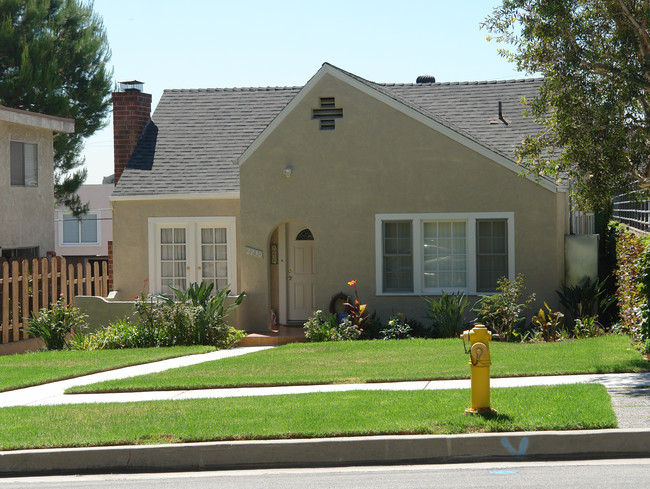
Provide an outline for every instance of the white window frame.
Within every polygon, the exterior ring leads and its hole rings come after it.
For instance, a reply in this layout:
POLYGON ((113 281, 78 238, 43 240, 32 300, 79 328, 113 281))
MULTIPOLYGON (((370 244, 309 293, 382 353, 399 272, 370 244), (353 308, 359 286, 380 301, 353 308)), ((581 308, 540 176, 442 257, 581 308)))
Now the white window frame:
MULTIPOLYGON (((476 221, 482 219, 490 220, 505 219, 507 223, 508 278, 512 282, 515 278, 515 212, 478 212, 474 213, 419 213, 379 214, 375 215, 376 296, 399 296, 440 295, 444 289, 445 293, 463 292, 467 295, 478 295, 477 288, 477 264, 476 221), (467 286, 463 288, 424 288, 423 279, 424 272, 423 247, 423 223, 433 221, 462 221, 466 222, 467 286), (383 292, 383 221, 411 221, 412 225, 413 263, 413 291, 397 292, 383 292)), ((483 295, 491 293, 479 292, 483 295)))
POLYGON ((97 240, 94 242, 81 242, 81 227, 79 230, 79 235, 80 241, 76 242, 64 242, 64 232, 63 228, 64 222, 64 216, 73 215, 69 212, 58 211, 58 225, 59 245, 63 247, 97 246, 101 244, 101 215, 97 212, 88 212, 86 216, 96 216, 97 236, 97 240))
POLYGON ((236 218, 231 216, 221 217, 171 217, 149 218, 148 223, 149 276, 149 282, 153 288, 150 293, 166 293, 162 289, 159 265, 161 261, 160 242, 160 229, 171 227, 186 229, 186 243, 187 249, 186 256, 188 272, 187 276, 187 283, 201 282, 200 265, 201 259, 199 254, 200 250, 200 231, 202 227, 222 227, 227 229, 227 253, 228 281, 231 291, 231 295, 238 295, 237 273, 236 218))

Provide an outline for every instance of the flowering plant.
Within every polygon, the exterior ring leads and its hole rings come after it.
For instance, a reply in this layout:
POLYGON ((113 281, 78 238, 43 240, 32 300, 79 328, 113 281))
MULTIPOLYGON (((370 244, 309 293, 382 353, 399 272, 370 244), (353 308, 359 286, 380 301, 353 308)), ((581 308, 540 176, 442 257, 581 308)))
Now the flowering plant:
POLYGON ((354 301, 351 301, 348 297, 348 302, 343 304, 347 309, 348 315, 353 325, 357 327, 359 331, 363 331, 363 326, 368 319, 369 315, 367 311, 367 304, 361 304, 359 298, 357 288, 357 280, 348 281, 348 285, 354 287, 355 297, 354 301))

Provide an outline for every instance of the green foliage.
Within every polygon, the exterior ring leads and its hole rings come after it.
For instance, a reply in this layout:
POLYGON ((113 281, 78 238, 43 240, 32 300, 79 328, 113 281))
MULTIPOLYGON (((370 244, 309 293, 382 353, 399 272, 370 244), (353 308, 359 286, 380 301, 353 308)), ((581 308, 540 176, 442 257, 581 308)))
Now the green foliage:
POLYGON ((442 291, 442 297, 430 299, 424 296, 423 299, 427 304, 426 316, 432 321, 433 337, 446 338, 457 337, 463 330, 465 326, 465 312, 468 306, 468 301, 463 292, 448 294, 442 291))
POLYGON ((553 311, 545 301, 544 304, 547 310, 546 314, 543 309, 540 309, 537 315, 532 317, 532 321, 534 325, 538 326, 541 330, 545 341, 556 341, 557 337, 557 333, 564 317, 564 314, 558 311, 553 311))
MULTIPOLYGON (((231 303, 226 306, 231 291, 229 287, 225 287, 212 296, 213 283, 191 283, 184 293, 170 285, 180 303, 194 307, 196 315, 195 322, 193 344, 221 344, 229 342, 227 333, 229 329, 226 319, 230 312, 237 308, 247 293, 243 292, 231 303)), ((171 307, 175 302, 164 296, 159 297, 171 307)))
POLYGON ((29 326, 24 330, 30 335, 42 338, 48 350, 59 350, 63 349, 68 345, 66 335, 73 332, 80 333, 87 327, 86 319, 88 317, 77 308, 67 304, 65 298, 61 297, 56 303, 52 303, 49 308, 41 308, 37 316, 33 314, 28 321, 29 326))
POLYGON ((483 324, 494 333, 499 334, 501 338, 511 342, 520 336, 521 323, 526 319, 519 316, 521 312, 529 306, 535 299, 534 293, 522 301, 525 289, 522 274, 518 274, 514 282, 510 282, 506 277, 498 279, 497 294, 482 296, 474 310, 477 314, 476 323, 483 324))
POLYGON ((326 313, 321 310, 316 310, 304 325, 305 333, 305 340, 308 342, 345 341, 357 340, 361 337, 361 332, 357 326, 350 320, 349 316, 344 316, 340 322, 336 314, 330 314, 326 313))
POLYGON ((365 324, 369 319, 369 315, 366 304, 361 304, 357 289, 357 280, 352 280, 347 284, 354 287, 355 297, 354 301, 349 300, 344 305, 350 320, 356 327, 359 331, 363 331, 365 324))
POLYGON ((595 316, 586 316, 582 318, 576 319, 574 326, 567 336, 571 336, 579 339, 595 337, 601 336, 605 334, 605 332, 595 316))
POLYGON ((84 208, 74 193, 85 179, 86 169, 74 171, 84 165, 81 155, 84 140, 105 126, 111 103, 112 73, 107 66, 111 55, 105 30, 101 18, 93 12, 92 3, 75 0, 3 0, 0 4, 0 105, 74 119, 75 123, 75 134, 61 134, 54 138, 55 180, 56 199, 78 212, 84 208))
POLYGON ((639 312, 646 300, 640 290, 641 277, 644 264, 643 255, 647 246, 642 237, 626 230, 621 226, 618 231, 616 248, 617 258, 616 282, 617 288, 617 299, 619 307, 620 323, 620 330, 625 334, 639 335, 639 312))
POLYGON ((610 306, 613 301, 612 297, 606 296, 606 279, 601 282, 585 277, 579 284, 570 286, 563 282, 560 289, 556 293, 558 294, 560 302, 566 309, 570 316, 574 321, 581 320, 584 322, 585 318, 597 318, 599 313, 604 311, 610 306))
POLYGON ((503 0, 482 25, 496 36, 496 41, 512 48, 500 50, 501 55, 516 64, 518 70, 531 74, 540 73, 545 80, 537 99, 528 101, 530 113, 543 128, 539 134, 526 136, 516 154, 529 166, 531 173, 559 177, 566 173, 574 183, 577 195, 585 208, 605 208, 612 196, 628 190, 631 180, 646 180, 650 174, 650 105, 647 94, 650 90, 650 50, 647 31, 650 15, 647 2, 603 0, 503 0))
POLYGON ((140 318, 137 324, 125 319, 114 322, 105 328, 83 338, 77 339, 74 343, 77 348, 90 350, 98 349, 160 347, 165 346, 196 345, 210 345, 220 348, 231 348, 246 335, 227 324, 227 316, 234 309, 240 305, 245 295, 244 291, 227 306, 230 289, 224 288, 215 295, 211 296, 212 287, 192 283, 185 293, 173 289, 180 301, 176 302, 163 296, 147 296, 142 294, 136 298, 134 308, 140 318))
POLYGON ((389 319, 388 323, 380 332, 380 338, 385 340, 396 339, 407 339, 411 338, 411 327, 407 324, 403 315, 401 314, 397 314, 389 319))

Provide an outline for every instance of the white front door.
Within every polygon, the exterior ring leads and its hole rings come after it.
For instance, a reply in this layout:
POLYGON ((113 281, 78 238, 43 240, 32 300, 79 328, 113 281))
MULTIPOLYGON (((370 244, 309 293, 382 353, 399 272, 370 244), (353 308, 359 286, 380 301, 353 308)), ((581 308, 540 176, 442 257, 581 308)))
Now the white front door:
POLYGON ((288 298, 288 318, 290 322, 298 321, 303 322, 313 314, 315 306, 315 272, 314 239, 309 229, 297 223, 288 223, 287 228, 288 262, 287 268, 288 298))

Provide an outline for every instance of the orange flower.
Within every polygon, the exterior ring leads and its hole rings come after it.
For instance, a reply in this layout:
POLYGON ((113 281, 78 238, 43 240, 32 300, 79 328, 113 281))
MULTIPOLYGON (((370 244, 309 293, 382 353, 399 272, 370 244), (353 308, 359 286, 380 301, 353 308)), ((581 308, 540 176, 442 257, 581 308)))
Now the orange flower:
POLYGON ((357 284, 357 280, 351 280, 353 281, 349 281, 348 284, 350 286, 356 286, 357 284))

